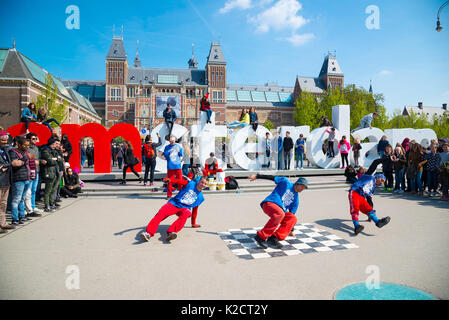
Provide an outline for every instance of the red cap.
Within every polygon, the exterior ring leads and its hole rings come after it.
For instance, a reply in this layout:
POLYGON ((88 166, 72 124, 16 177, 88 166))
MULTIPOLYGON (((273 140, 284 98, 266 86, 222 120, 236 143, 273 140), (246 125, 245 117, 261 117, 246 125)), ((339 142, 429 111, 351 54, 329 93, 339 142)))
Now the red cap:
POLYGON ((208 91, 205 95, 205 98, 208 99, 209 95, 208 91))

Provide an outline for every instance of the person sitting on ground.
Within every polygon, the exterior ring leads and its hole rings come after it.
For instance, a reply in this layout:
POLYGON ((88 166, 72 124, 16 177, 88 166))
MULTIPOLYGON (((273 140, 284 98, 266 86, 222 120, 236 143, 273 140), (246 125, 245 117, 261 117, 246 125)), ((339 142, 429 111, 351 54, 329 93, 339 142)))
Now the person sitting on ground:
POLYGON ((344 174, 346 178, 346 182, 353 184, 356 180, 357 182, 357 174, 353 166, 352 165, 348 165, 348 166, 345 170, 344 174))
POLYGON ((202 98, 200 101, 200 111, 205 112, 206 112, 207 118, 206 124, 207 123, 211 123, 211 116, 213 112, 210 105, 210 102, 208 101, 209 93, 206 93, 202 98))
POLYGON ((50 124, 51 123, 53 122, 57 124, 57 126, 60 126, 60 123, 54 118, 49 118, 47 109, 44 107, 40 107, 42 108, 39 108, 37 116, 37 121, 42 124, 48 127, 51 132, 53 133, 53 130, 50 124))
POLYGON ((60 192, 62 197, 69 198, 67 197, 77 198, 77 194, 82 192, 81 191, 81 190, 79 178, 78 174, 74 173, 72 169, 73 168, 68 167, 65 172, 63 177, 64 185, 61 189, 60 192))

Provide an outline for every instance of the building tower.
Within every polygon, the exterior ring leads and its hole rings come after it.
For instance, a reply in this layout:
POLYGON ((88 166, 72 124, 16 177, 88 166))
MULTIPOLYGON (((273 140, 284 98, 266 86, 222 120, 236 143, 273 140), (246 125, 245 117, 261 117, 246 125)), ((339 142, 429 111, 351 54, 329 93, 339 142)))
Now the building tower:
POLYGON ((112 42, 106 58, 106 94, 105 117, 105 123, 107 128, 108 128, 119 122, 125 122, 124 115, 126 111, 125 94, 126 96, 126 83, 128 68, 128 64, 127 57, 123 41, 123 32, 121 37, 113 35, 112 42))
POLYGON ((324 84, 324 88, 334 88, 338 87, 344 88, 344 75, 339 65, 335 55, 328 53, 324 60, 319 76, 319 78, 322 82, 324 84))
POLYGON ((206 65, 206 83, 208 86, 209 100, 215 113, 215 121, 221 123, 227 120, 226 119, 226 63, 220 43, 212 43, 206 65))

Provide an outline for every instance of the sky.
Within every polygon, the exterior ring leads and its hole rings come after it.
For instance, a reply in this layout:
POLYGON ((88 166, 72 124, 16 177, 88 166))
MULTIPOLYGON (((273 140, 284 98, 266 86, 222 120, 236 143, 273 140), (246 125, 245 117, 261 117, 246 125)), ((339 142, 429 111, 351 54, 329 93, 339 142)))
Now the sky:
POLYGON ((262 85, 273 81, 280 85, 294 87, 296 76, 317 77, 326 54, 330 52, 335 54, 345 76, 345 83, 368 89, 371 80, 374 92, 383 94, 388 114, 423 101, 424 106, 440 107, 449 101, 449 6, 442 10, 440 19, 443 31, 435 32, 437 11, 445 0, 213 0, 191 0, 103 1, 69 0, 42 1, 22 0, 10 1, 0 0, 0 48, 11 48, 15 37, 16 48, 49 72, 64 79, 105 80, 105 58, 112 40, 115 24, 115 35, 123 35, 128 61, 132 65, 139 40, 139 56, 144 67, 186 69, 192 54, 192 43, 199 68, 204 69, 211 42, 220 42, 227 62, 228 84, 262 85))

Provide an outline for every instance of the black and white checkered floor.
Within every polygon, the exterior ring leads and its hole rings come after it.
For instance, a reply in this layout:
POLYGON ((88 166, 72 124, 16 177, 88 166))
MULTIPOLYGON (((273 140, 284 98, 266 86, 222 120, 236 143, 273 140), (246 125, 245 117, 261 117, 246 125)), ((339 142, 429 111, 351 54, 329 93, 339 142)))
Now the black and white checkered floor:
POLYGON ((253 228, 230 229, 226 232, 219 232, 218 235, 224 240, 231 251, 238 257, 242 259, 254 259, 287 256, 310 253, 358 248, 358 246, 329 232, 315 228, 313 224, 304 223, 295 226, 293 232, 295 237, 288 236, 285 240, 279 242, 284 245, 281 249, 277 249, 270 246, 266 249, 261 248, 254 240, 257 231, 263 227, 253 228))

